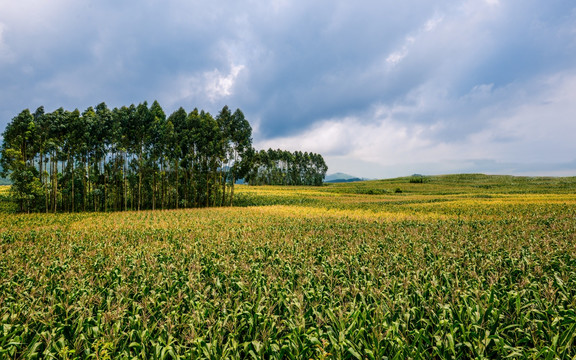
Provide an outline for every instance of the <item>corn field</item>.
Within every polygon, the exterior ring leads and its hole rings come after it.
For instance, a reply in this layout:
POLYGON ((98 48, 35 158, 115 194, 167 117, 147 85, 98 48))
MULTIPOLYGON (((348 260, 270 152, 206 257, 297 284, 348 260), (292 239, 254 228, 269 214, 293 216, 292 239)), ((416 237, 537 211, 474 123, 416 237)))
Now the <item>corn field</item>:
POLYGON ((313 187, 267 187, 237 186, 238 207, 128 212, 52 214, 14 214, 4 197, 9 189, 0 189, 0 359, 390 359, 469 358, 576 359, 576 178, 519 178, 472 175, 430 178, 424 183, 411 183, 409 178, 313 187))

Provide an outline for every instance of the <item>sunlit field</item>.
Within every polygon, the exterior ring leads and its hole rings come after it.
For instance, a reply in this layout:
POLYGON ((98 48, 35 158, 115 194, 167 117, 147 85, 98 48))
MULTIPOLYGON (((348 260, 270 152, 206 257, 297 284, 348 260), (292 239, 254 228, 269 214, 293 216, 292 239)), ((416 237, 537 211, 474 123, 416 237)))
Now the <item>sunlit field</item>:
POLYGON ((0 187, 0 359, 140 358, 145 359, 262 359, 548 358, 576 358, 576 178, 522 178, 476 175, 427 177, 422 184, 411 178, 309 187, 236 187, 238 207, 113 213, 15 214, 7 201, 8 187, 0 187))

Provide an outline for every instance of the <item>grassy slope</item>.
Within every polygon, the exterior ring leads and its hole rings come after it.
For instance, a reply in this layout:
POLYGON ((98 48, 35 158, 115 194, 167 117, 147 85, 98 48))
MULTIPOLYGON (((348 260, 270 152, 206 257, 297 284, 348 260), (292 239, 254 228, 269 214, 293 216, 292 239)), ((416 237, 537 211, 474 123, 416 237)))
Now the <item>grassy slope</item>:
POLYGON ((0 357, 71 356, 168 358, 169 354, 191 357, 348 358, 515 357, 576 357, 574 342, 576 331, 576 194, 576 178, 523 178, 474 175, 433 176, 425 184, 411 184, 408 178, 323 186, 319 188, 237 187, 240 205, 259 204, 264 206, 214 209, 72 214, 0 215, 0 357))
POLYGON ((410 183, 411 177, 406 177, 383 180, 368 181, 349 184, 337 184, 330 186, 330 190, 334 191, 367 193, 370 189, 384 193, 392 193, 398 187, 404 192, 415 194, 430 194, 434 195, 455 194, 470 194, 479 193, 502 194, 541 193, 573 193, 576 188, 576 177, 521 177, 497 175, 469 174, 454 175, 430 176, 424 178, 425 183, 410 183))

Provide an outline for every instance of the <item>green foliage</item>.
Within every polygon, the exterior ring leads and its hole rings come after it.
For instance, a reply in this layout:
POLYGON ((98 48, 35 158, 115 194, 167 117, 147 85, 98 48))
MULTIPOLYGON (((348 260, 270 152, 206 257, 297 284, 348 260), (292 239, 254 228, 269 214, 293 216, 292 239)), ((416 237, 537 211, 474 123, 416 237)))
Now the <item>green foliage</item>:
POLYGON ((319 154, 297 151, 293 153, 287 151, 270 149, 267 151, 262 150, 254 154, 251 167, 247 174, 246 181, 251 185, 293 185, 322 186, 324 178, 328 169, 322 156, 319 154))
POLYGON ((61 108, 47 114, 41 106, 32 114, 26 109, 12 119, 4 132, 0 158, 1 175, 10 177, 12 198, 22 212, 46 212, 109 211, 233 205, 234 181, 246 174, 252 152, 251 126, 238 108, 232 115, 226 105, 223 110, 227 118, 215 119, 207 112, 195 110, 188 114, 182 107, 168 117, 156 101, 149 107, 147 102, 109 110, 104 102, 94 108, 90 107, 80 114, 80 110, 68 111, 61 108))
POLYGON ((409 183, 425 183, 427 178, 421 175, 413 175, 410 179, 409 183))

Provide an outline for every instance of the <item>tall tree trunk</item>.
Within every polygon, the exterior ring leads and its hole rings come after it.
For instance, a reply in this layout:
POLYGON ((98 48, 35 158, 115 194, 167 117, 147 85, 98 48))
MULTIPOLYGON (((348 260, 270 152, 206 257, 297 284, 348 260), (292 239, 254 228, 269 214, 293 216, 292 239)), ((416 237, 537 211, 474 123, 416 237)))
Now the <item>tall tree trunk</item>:
POLYGON ((184 206, 182 207, 186 208, 188 207, 187 203, 188 195, 188 190, 187 192, 188 186, 188 175, 187 177, 188 171, 187 173, 186 169, 182 169, 184 170, 184 184, 183 188, 184 192, 184 206))
POLYGON ((53 162, 53 212, 56 213, 57 211, 57 202, 58 182, 58 161, 56 153, 54 153, 53 162))
POLYGON ((52 211, 54 207, 53 205, 53 201, 54 197, 53 195, 54 189, 53 191, 54 186, 53 171, 54 166, 53 165, 53 158, 54 157, 50 156, 49 172, 50 184, 50 191, 49 195, 50 199, 50 211, 52 211))
POLYGON ((155 168, 156 164, 154 161, 153 172, 153 176, 152 195, 152 210, 155 210, 156 198, 156 170, 155 168))
POLYGON ((206 164, 206 172, 207 170, 206 179, 206 199, 205 206, 208 207, 209 207, 210 192, 210 180, 209 182, 210 176, 210 169, 208 168, 208 164, 206 164))
POLYGON ((42 188, 45 196, 45 210, 47 214, 49 210, 48 207, 48 198, 46 180, 44 174, 44 164, 43 149, 41 149, 40 152, 40 172, 42 188))
MULTIPOLYGON (((104 212, 107 212, 107 201, 108 197, 107 192, 107 175, 105 169, 105 165, 103 165, 104 184, 104 193, 103 206, 104 212)), ((103 161, 104 163, 104 160, 103 161)))
POLYGON ((230 192, 230 204, 231 208, 233 206, 233 202, 234 192, 235 182, 234 173, 232 173, 232 180, 230 192))
MULTIPOLYGON (((98 211, 99 200, 100 200, 101 195, 99 195, 97 198, 96 193, 96 189, 98 189, 102 186, 99 183, 100 174, 102 174, 100 171, 100 163, 96 157, 94 160, 94 170, 96 173, 96 179, 95 183, 92 183, 89 189, 89 194, 91 191, 92 195, 93 202, 94 208, 94 212, 98 211)), ((88 180, 90 180, 90 174, 88 176, 88 180)), ((99 190, 98 194, 100 194, 99 190)), ((91 183, 90 181, 88 182, 91 183)))
POLYGON ((72 161, 71 166, 72 167, 71 174, 72 187, 71 200, 71 212, 74 212, 75 210, 75 190, 74 171, 74 161, 72 161))
POLYGON ((225 169, 224 171, 224 163, 222 162, 220 174, 220 180, 222 187, 222 195, 220 205, 221 207, 225 205, 226 193, 226 181, 227 173, 225 169))
POLYGON ((127 190, 126 171, 126 164, 127 158, 126 160, 127 155, 125 151, 124 153, 123 164, 123 178, 124 198, 124 211, 127 211, 127 190))
POLYGON ((164 168, 165 170, 164 162, 164 158, 162 158, 161 162, 160 166, 161 164, 161 209, 164 210, 165 206, 165 195, 166 191, 165 186, 165 177, 164 168))
POLYGON ((86 210, 87 190, 88 192, 86 179, 87 175, 89 177, 90 170, 88 166, 88 164, 87 155, 84 159, 84 168, 82 177, 83 187, 83 212, 87 211, 86 210))
POLYGON ((140 144, 139 155, 139 174, 138 193, 138 197, 137 210, 140 211, 141 205, 141 195, 142 175, 142 156, 143 146, 144 145, 140 144))
POLYGON ((179 207, 179 170, 178 172, 179 166, 179 161, 177 158, 175 161, 175 184, 176 194, 175 192, 176 197, 175 202, 176 202, 175 206, 177 210, 179 207))
POLYGON ((137 200, 138 199, 134 199, 134 196, 135 190, 133 186, 131 187, 130 188, 130 195, 131 193, 130 200, 130 211, 133 211, 134 209, 135 200, 136 202, 137 200))
POLYGON ((48 184, 48 179, 45 178, 44 192, 45 196, 45 203, 46 213, 50 212, 49 211, 49 201, 48 184))

